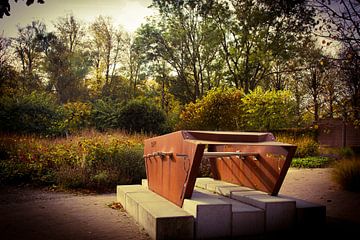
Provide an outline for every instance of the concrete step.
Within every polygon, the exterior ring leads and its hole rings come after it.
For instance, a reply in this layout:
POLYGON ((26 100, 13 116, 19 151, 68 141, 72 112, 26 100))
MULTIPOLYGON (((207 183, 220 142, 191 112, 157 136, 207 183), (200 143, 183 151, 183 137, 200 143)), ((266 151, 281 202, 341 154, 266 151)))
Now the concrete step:
POLYGON ((240 191, 248 191, 253 190, 253 189, 246 187, 233 184, 218 180, 215 180, 211 178, 197 178, 196 181, 195 186, 199 188, 205 189, 211 192, 212 192, 228 197, 230 197, 231 192, 240 191))
POLYGON ((141 185, 123 185, 121 186, 117 186, 117 199, 124 207, 128 214, 134 218, 149 234, 154 239, 194 239, 194 217, 186 211, 160 196, 147 189, 141 185))
POLYGON ((291 196, 279 195, 279 197, 284 198, 291 199, 295 201, 296 203, 296 227, 299 228, 316 228, 324 226, 326 223, 326 206, 319 204, 292 197, 291 196))
POLYGON ((287 230, 291 230, 295 226, 296 210, 296 204, 294 200, 272 196, 259 191, 244 191, 240 192, 232 192, 230 198, 246 203, 264 210, 265 212, 265 232, 271 232, 287 230))
POLYGON ((117 202, 121 203, 124 208, 126 209, 126 194, 132 192, 144 192, 149 191, 141 185, 135 184, 137 185, 118 185, 117 188, 117 202))
POLYGON ((264 210, 249 205, 217 194, 211 193, 206 190, 199 188, 195 188, 192 199, 194 198, 201 199, 218 199, 222 201, 231 205, 231 235, 232 237, 260 235, 264 233, 264 228, 265 224, 264 223, 265 215, 264 210))
POLYGON ((210 196, 207 194, 198 193, 194 191, 191 199, 184 199, 183 209, 188 212, 195 217, 195 238, 200 239, 214 238, 227 237, 231 237, 231 228, 232 208, 231 204, 215 197, 210 196))
POLYGON ((147 231, 151 238, 156 239, 194 239, 194 217, 190 214, 185 211, 172 203, 168 201, 166 202, 144 202, 139 205, 139 224, 147 231))

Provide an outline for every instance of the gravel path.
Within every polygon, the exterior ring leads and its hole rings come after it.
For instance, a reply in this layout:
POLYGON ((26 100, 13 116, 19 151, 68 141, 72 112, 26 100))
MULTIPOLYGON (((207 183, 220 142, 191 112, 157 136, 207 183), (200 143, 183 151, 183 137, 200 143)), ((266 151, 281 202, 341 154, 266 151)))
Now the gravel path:
MULTIPOLYGON (((0 240, 34 239, 41 240, 57 239, 61 240, 70 239, 97 239, 101 240, 124 239, 150 239, 144 230, 124 211, 112 209, 108 205, 116 200, 115 194, 88 195, 83 194, 61 193, 29 188, 3 187, 0 191, 0 240)), ((328 223, 326 228, 327 234, 320 236, 337 236, 342 237, 348 234, 359 234, 360 224, 360 193, 352 193, 341 190, 331 179, 331 169, 289 169, 280 193, 286 195, 325 205, 327 209, 328 223)))

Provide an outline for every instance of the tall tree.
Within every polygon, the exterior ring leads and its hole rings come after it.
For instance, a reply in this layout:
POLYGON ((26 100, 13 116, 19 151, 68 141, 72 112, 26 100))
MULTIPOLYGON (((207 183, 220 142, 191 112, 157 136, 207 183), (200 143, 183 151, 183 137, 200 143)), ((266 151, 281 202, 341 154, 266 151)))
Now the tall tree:
POLYGON ((51 40, 51 47, 48 51, 45 61, 45 68, 48 73, 49 79, 48 87, 52 90, 56 90, 60 102, 65 103, 70 101, 83 100, 87 98, 87 89, 85 83, 85 77, 89 72, 91 64, 88 52, 78 50, 71 53, 68 47, 62 40, 60 40, 55 37, 51 40))
POLYGON ((54 25, 56 29, 56 36, 57 34, 59 40, 61 40, 66 47, 69 52, 73 52, 77 50, 76 49, 81 43, 82 39, 85 34, 85 27, 81 24, 79 20, 75 18, 72 14, 69 14, 64 17, 60 17, 55 23, 54 25))
POLYGON ((95 57, 94 64, 95 62, 96 77, 98 82, 102 82, 102 79, 104 79, 102 90, 103 94, 107 94, 111 79, 111 76, 114 76, 116 70, 116 66, 119 61, 119 53, 122 49, 123 41, 123 32, 121 28, 114 28, 111 18, 107 17, 100 16, 91 24, 90 29, 92 37, 92 43, 94 47, 93 56, 95 57))
POLYGON ((6 38, 1 35, 0 36, 0 95, 9 94, 19 90, 17 73, 14 68, 11 64, 11 56, 10 49, 11 43, 10 39, 6 38))
MULTIPOLYGON (((212 8, 212 16, 222 34, 222 53, 225 60, 231 83, 238 88, 243 88, 246 93, 253 89, 265 79, 274 73, 272 67, 276 63, 286 62, 293 57, 294 52, 296 45, 300 43, 309 32, 313 22, 313 15, 312 10, 307 8, 303 1, 272 1, 250 0, 238 1, 235 0, 231 1, 218 1, 212 8)), ((279 73, 279 69, 275 69, 275 73, 279 73)))
POLYGON ((219 69, 213 66, 219 63, 217 58, 219 51, 221 39, 217 29, 213 26, 210 20, 204 11, 202 4, 196 4, 192 1, 154 1, 154 6, 160 10, 160 18, 154 18, 140 29, 138 38, 143 39, 138 41, 144 45, 149 59, 156 61, 164 61, 172 68, 172 72, 176 73, 178 84, 182 89, 177 94, 185 102, 193 101, 203 96, 206 90, 211 89, 217 79, 214 79, 220 75, 212 73, 219 69))
POLYGON ((346 94, 348 98, 350 108, 346 108, 348 112, 350 110, 350 114, 344 114, 349 116, 345 116, 349 121, 349 118, 358 122, 360 115, 360 73, 358 70, 360 67, 359 63, 360 55, 360 1, 356 0, 336 0, 326 1, 316 0, 314 6, 318 11, 320 16, 321 16, 318 23, 317 34, 325 38, 324 42, 330 47, 337 44, 340 45, 340 54, 336 57, 338 69, 342 74, 341 80, 347 89, 346 94))
POLYGON ((22 72, 24 88, 31 90, 37 89, 41 87, 42 83, 38 75, 35 70, 37 69, 40 63, 42 57, 41 52, 41 48, 39 38, 40 35, 45 35, 46 29, 45 24, 39 21, 32 21, 32 23, 27 25, 24 27, 18 27, 18 36, 12 39, 12 42, 14 46, 16 55, 20 61, 22 72))

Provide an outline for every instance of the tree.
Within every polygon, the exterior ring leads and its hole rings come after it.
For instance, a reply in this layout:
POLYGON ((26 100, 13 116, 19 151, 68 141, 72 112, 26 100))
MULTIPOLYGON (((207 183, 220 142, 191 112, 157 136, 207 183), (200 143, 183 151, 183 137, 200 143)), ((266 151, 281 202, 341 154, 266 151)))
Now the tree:
POLYGON ((87 97, 87 90, 85 84, 85 78, 89 71, 91 63, 89 55, 86 51, 79 51, 71 52, 66 44, 62 41, 56 38, 51 42, 51 49, 48 53, 46 57, 45 64, 45 69, 47 70, 50 79, 49 84, 49 89, 53 89, 57 92, 59 99, 61 103, 65 103, 69 101, 74 101, 83 99, 87 97))
MULTIPOLYGON (((318 35, 324 37, 330 41, 334 41, 342 43, 345 48, 355 52, 359 52, 360 46, 360 0, 333 0, 329 1, 315 0, 314 7, 318 10, 320 17, 318 24, 318 35)), ((327 43, 331 45, 331 42, 327 43)))
MULTIPOLYGON (((258 1, 254 0, 236 1, 216 2, 212 8, 211 14, 215 23, 221 31, 222 39, 222 54, 226 64, 229 80, 235 87, 244 89, 246 93, 253 89, 268 77, 272 76, 272 66, 277 63, 281 63, 289 61, 293 56, 295 51, 296 45, 300 43, 309 32, 313 23, 312 19, 313 15, 311 9, 306 8, 304 1, 258 1)), ((279 73, 279 69, 275 69, 275 73, 279 73)))
POLYGON ((46 28, 45 24, 39 21, 32 21, 32 23, 24 27, 18 27, 18 36, 12 39, 13 47, 15 48, 15 52, 17 56, 20 61, 22 72, 23 83, 24 89, 30 90, 35 90, 41 88, 42 84, 41 80, 37 71, 41 61, 42 56, 41 53, 41 47, 39 39, 39 36, 45 36, 46 28))
POLYGON ((0 35, 0 95, 7 95, 12 94, 19 90, 18 79, 18 75, 14 68, 11 64, 11 60, 10 47, 11 43, 10 39, 4 37, 0 35))
POLYGON ((96 81, 102 84, 102 94, 108 94, 111 77, 115 75, 120 54, 119 54, 122 49, 123 41, 123 32, 120 28, 116 30, 113 25, 110 18, 108 17, 99 16, 92 24, 90 27, 92 38, 91 40, 94 47, 93 54, 95 66, 96 76, 96 81))
POLYGON ((345 60, 341 62, 342 78, 343 81, 346 86, 346 90, 350 105, 350 112, 348 113, 347 120, 352 120, 355 124, 359 125, 360 113, 360 57, 357 52, 355 52, 351 49, 345 49, 342 53, 342 55, 345 60))
POLYGON ((203 12, 201 4, 197 5, 192 1, 187 1, 180 5, 176 5, 178 1, 154 1, 154 6, 160 10, 161 15, 159 19, 154 18, 146 24, 141 27, 138 33, 138 38, 137 42, 141 44, 146 53, 148 61, 160 62, 165 61, 171 68, 173 73, 176 73, 177 80, 178 90, 175 94, 184 102, 194 101, 204 95, 205 92, 213 87, 213 83, 217 79, 211 79, 219 75, 212 73, 218 70, 214 67, 218 62, 218 54, 220 46, 220 39, 217 29, 212 26, 210 20, 203 12))
MULTIPOLYGON (((10 5, 9 0, 1 0, 0 3, 0 18, 3 18, 4 15, 9 16, 10 16, 10 12, 11 8, 10 5)), ((27 0, 26 3, 27 7, 28 6, 34 3, 34 0, 27 0)), ((38 0, 37 2, 40 4, 44 4, 45 3, 44 0, 38 0)), ((17 2, 17 0, 13 0, 16 2, 17 2)))
POLYGON ((59 40, 63 41, 62 42, 66 47, 68 52, 75 52, 77 47, 82 44, 82 39, 85 34, 85 27, 81 24, 79 20, 75 18, 72 14, 70 14, 63 17, 58 18, 57 22, 53 23, 56 29, 56 34, 59 40))
POLYGON ((324 1, 316 0, 314 6, 318 11, 321 17, 318 23, 317 34, 324 38, 323 42, 330 48, 333 45, 340 44, 340 50, 338 55, 334 61, 342 75, 341 80, 347 89, 345 94, 348 96, 349 107, 344 107, 345 111, 344 111, 345 119, 349 120, 349 118, 356 121, 360 118, 360 89, 359 70, 360 48, 360 1, 356 0, 342 0, 324 1), (351 114, 345 113, 349 109, 351 114))

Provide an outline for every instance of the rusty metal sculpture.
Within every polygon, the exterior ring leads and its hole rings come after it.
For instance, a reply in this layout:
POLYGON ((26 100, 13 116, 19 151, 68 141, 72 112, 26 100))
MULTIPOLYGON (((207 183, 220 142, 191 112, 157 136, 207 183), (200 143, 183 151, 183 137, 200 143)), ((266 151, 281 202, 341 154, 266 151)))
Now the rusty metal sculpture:
POLYGON ((296 150, 296 146, 284 143, 276 142, 274 136, 270 133, 228 132, 192 131, 179 131, 152 138, 145 140, 144 156, 149 189, 155 192, 181 207, 185 198, 191 198, 202 157, 209 158, 211 165, 211 171, 214 178, 228 182, 237 184, 266 192, 272 195, 276 195, 279 191, 296 150))

